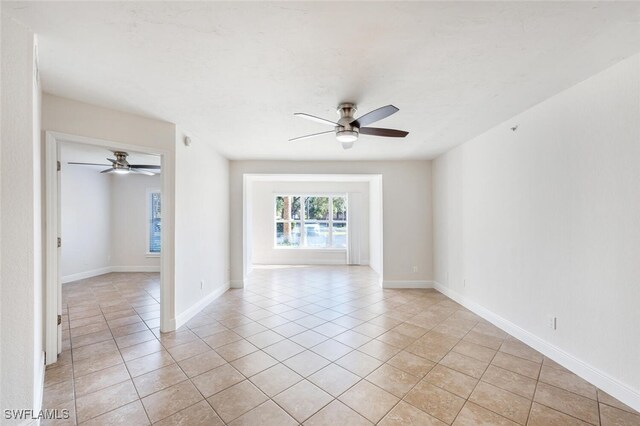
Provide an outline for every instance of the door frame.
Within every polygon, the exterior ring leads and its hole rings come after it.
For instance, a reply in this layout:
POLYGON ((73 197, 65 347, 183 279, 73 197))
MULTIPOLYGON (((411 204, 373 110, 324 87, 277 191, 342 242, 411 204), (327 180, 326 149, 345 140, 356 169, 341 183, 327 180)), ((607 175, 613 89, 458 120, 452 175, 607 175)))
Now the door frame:
POLYGON ((163 225, 161 231, 163 246, 160 256, 160 306, 161 331, 170 331, 175 328, 174 313, 173 281, 171 277, 171 262, 173 246, 171 237, 172 227, 173 198, 170 191, 173 172, 170 159, 171 153, 167 150, 146 146, 142 146, 50 131, 45 131, 45 253, 46 257, 45 286, 45 312, 44 316, 46 365, 56 363, 58 355, 62 350, 61 343, 61 327, 57 323, 57 316, 61 314, 61 301, 60 252, 56 242, 60 234, 60 192, 58 167, 60 143, 69 142, 128 151, 133 151, 160 156, 162 171, 161 187, 163 207, 163 225))

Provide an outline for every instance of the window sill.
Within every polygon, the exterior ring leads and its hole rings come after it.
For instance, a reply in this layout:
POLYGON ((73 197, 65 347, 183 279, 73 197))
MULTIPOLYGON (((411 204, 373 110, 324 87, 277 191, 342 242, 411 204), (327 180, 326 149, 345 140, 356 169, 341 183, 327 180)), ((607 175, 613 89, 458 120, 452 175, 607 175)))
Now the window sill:
POLYGON ((160 253, 146 253, 145 257, 146 256, 148 258, 159 258, 161 256, 160 253))

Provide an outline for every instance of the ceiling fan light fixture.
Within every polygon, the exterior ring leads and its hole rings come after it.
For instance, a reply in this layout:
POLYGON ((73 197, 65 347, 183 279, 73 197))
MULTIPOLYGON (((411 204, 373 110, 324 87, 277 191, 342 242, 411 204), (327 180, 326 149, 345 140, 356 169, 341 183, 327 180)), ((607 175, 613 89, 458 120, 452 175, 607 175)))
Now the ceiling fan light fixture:
POLYGON ((351 149, 354 145, 355 142, 353 141, 349 142, 341 142, 341 145, 344 150, 351 149))
POLYGON ((114 171, 113 172, 117 174, 129 174, 130 172, 130 170, 129 169, 121 168, 116 168, 112 170, 114 171))
POLYGON ((343 130, 337 132, 336 135, 337 140, 341 143, 349 143, 353 144, 358 138, 358 132, 353 130, 343 130))

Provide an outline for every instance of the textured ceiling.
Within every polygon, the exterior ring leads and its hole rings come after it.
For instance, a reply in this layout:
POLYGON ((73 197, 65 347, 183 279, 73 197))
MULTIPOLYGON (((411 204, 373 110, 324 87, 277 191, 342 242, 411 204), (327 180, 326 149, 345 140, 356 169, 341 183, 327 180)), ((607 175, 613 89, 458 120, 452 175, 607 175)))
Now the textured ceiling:
POLYGON ((640 50, 640 3, 542 2, 373 2, 253 2, 126 2, 3 2, 2 9, 38 32, 40 68, 44 90, 54 94, 174 122, 194 136, 213 144, 224 156, 236 159, 331 159, 336 160, 430 158, 481 133, 541 101, 640 50), (351 151, 343 151, 332 135, 291 143, 286 139, 329 129, 292 116, 293 112, 305 112, 331 119, 336 118, 335 107, 342 101, 357 102, 360 114, 391 102, 401 111, 376 125, 411 131, 405 141, 362 136, 351 151))

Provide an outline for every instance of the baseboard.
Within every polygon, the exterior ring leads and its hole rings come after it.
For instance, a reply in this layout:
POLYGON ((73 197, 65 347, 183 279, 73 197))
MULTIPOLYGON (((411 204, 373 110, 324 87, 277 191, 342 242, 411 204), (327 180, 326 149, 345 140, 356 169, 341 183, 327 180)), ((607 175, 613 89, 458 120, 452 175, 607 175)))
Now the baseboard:
POLYGON ((386 289, 426 289, 433 288, 433 281, 423 280, 382 280, 382 287, 386 289))
MULTIPOLYGON (((34 413, 39 413, 43 406, 44 387, 45 373, 46 368, 45 363, 45 353, 43 350, 41 353, 40 361, 38 364, 38 370, 40 370, 36 372, 36 379, 38 382, 37 386, 34 383, 34 413)), ((36 421, 30 424, 39 425, 40 423, 40 419, 36 419, 36 421)))
POLYGON ((230 280, 230 288, 239 289, 244 288, 244 280, 230 280))
POLYGON ((541 338, 506 319, 496 314, 450 288, 438 282, 434 282, 434 288, 451 299, 498 327, 579 376, 636 410, 640 411, 640 393, 615 379, 604 372, 590 365, 541 338))
POLYGON ((34 400, 33 411, 31 415, 32 418, 25 419, 17 424, 21 426, 37 426, 41 424, 40 418, 38 416, 43 408, 44 381, 45 375, 45 351, 41 352, 40 362, 38 366, 38 371, 35 372, 35 381, 36 379, 38 384, 34 383, 34 400))
POLYGON ((160 265, 145 265, 143 266, 111 266, 111 272, 160 272, 160 265))
POLYGON ((281 260, 283 259, 278 260, 262 262, 253 262, 254 265, 315 265, 348 265, 346 257, 342 259, 335 259, 313 258, 306 258, 298 260, 281 260))
POLYGON ((230 282, 227 282, 222 286, 213 291, 183 312, 177 315, 175 319, 175 329, 178 329, 199 313, 208 305, 224 293, 230 288, 230 282))
POLYGON ((113 271, 111 266, 99 268, 92 270, 86 271, 68 275, 61 277, 61 281, 63 284, 66 283, 89 278, 96 276, 102 275, 113 271))
POLYGON ((160 266, 109 266, 105 267, 68 275, 61 277, 61 283, 65 284, 66 283, 89 278, 113 272, 160 272, 160 266))
POLYGON ((176 330, 176 320, 177 319, 173 318, 172 319, 168 319, 166 322, 166 326, 165 324, 161 322, 160 332, 164 333, 171 332, 176 330))

